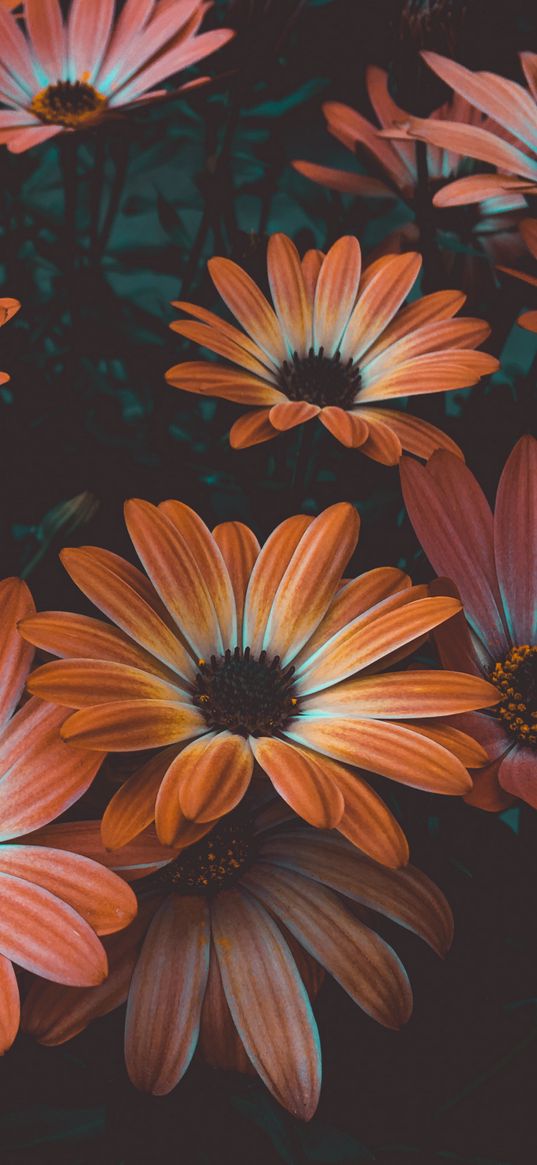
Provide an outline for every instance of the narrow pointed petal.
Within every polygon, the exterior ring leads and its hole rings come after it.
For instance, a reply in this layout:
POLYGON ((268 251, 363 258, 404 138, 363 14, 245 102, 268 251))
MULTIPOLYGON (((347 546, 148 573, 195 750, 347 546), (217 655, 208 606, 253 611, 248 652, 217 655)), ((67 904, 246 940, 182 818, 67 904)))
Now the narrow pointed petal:
POLYGON ((165 1095, 178 1083, 190 1064, 198 1039, 201 1010, 209 969, 210 933, 209 913, 206 901, 200 897, 171 896, 165 902, 151 924, 133 975, 127 1009, 125 1039, 125 1057, 129 1077, 138 1089, 157 1095, 165 1095))
POLYGON ((307 296, 300 259, 294 243, 282 233, 276 233, 269 238, 267 253, 267 268, 272 297, 281 331, 286 340, 289 354, 305 355, 312 344, 312 324, 311 307, 307 296))
POLYGON ((102 843, 110 850, 120 848, 138 836, 155 818, 155 807, 157 795, 162 781, 177 751, 176 746, 163 750, 152 757, 114 793, 104 812, 101 824, 102 843))
POLYGON ((262 648, 266 628, 274 598, 280 583, 305 532, 312 523, 312 518, 305 515, 297 515, 285 520, 273 531, 262 548, 251 573, 245 600, 243 638, 244 645, 249 646, 253 655, 258 655, 262 648))
MULTIPOLYGON (((270 384, 274 384, 274 373, 260 360, 218 329, 196 321, 182 320, 173 322, 170 326, 172 330, 182 336, 231 361, 248 372, 253 373, 255 377, 266 381, 270 384)), ((182 387, 179 383, 175 387, 182 387)), ((171 382, 167 374, 167 379, 171 382)))
POLYGON ((365 197, 392 199, 396 196, 393 190, 379 179, 363 174, 342 170, 313 163, 303 160, 293 160, 292 165, 295 170, 307 178, 326 188, 342 193, 365 197))
POLYGON ((515 146, 505 141, 500 137, 486 129, 457 122, 432 118, 424 119, 410 117, 404 128, 414 137, 445 149, 486 162, 499 169, 532 181, 537 182, 537 162, 515 146))
POLYGON ((355 362, 361 359, 371 345, 393 318, 416 281, 421 265, 421 255, 410 252, 405 254, 388 256, 379 265, 365 289, 360 291, 357 303, 351 316, 341 344, 341 359, 346 360, 352 358, 355 362))
POLYGON ((343 795, 315 756, 276 738, 251 738, 250 742, 256 760, 269 777, 278 793, 297 814, 311 825, 324 829, 336 828, 344 812, 345 803, 343 795))
POLYGON ((34 54, 47 79, 59 79, 64 75, 65 59, 65 39, 62 15, 59 0, 50 0, 44 5, 41 0, 25 0, 25 18, 34 54))
POLYGON ((412 1008, 412 995, 406 972, 392 948, 346 909, 335 894, 323 887, 284 869, 267 865, 252 867, 244 877, 242 882, 263 904, 276 914, 299 942, 331 974, 358 1005, 378 1022, 396 1029, 409 1019, 412 1008))
POLYGON ((317 249, 310 249, 304 255, 302 259, 302 271, 307 294, 311 309, 313 310, 316 286, 320 272, 325 256, 323 252, 317 249))
POLYGON ((229 574, 234 595, 236 608, 237 640, 238 645, 242 647, 242 627, 245 599, 249 581, 254 565, 260 552, 260 545, 255 535, 250 528, 240 522, 230 521, 221 524, 214 528, 213 535, 225 562, 229 574))
POLYGON ((133 881, 146 876, 174 859, 177 855, 176 850, 162 846, 153 828, 147 829, 132 841, 119 849, 110 851, 104 847, 101 834, 101 823, 97 821, 71 821, 69 822, 58 822, 38 830, 23 839, 28 844, 40 845, 83 855, 102 865, 119 873, 126 881, 133 881))
POLYGON ((412 731, 438 743, 461 761, 465 768, 474 769, 486 764, 488 759, 488 753, 479 738, 475 739, 470 727, 465 727, 478 715, 481 720, 492 720, 492 718, 473 713, 457 717, 457 727, 452 723, 432 718, 427 720, 417 720, 412 722, 412 731))
POLYGON ((233 1020, 246 1051, 260 1077, 279 1102, 296 1116, 307 1120, 314 1114, 319 1099, 321 1072, 320 1048, 317 1027, 306 991, 288 947, 276 924, 263 907, 239 890, 231 890, 215 898, 212 915, 213 937, 226 998, 233 1020))
POLYGON ((327 253, 318 276, 315 294, 313 321, 313 340, 316 351, 322 346, 326 355, 331 355, 336 352, 343 333, 355 304, 358 292, 361 270, 361 250, 357 239, 352 236, 344 236, 335 243, 327 253))
POLYGON ((200 713, 191 704, 159 699, 140 699, 125 701, 118 701, 82 709, 68 718, 62 726, 61 734, 63 740, 76 743, 88 749, 102 751, 136 751, 142 749, 161 747, 176 742, 180 742, 206 731, 206 723, 200 713))
POLYGON ((19 625, 19 631, 25 640, 48 653, 65 658, 108 661, 152 672, 174 683, 177 674, 160 662, 157 657, 146 651, 116 627, 90 617, 71 613, 50 611, 37 614, 23 619, 19 625))
POLYGON ((73 0, 69 14, 68 37, 68 49, 70 70, 73 80, 87 75, 90 84, 96 75, 108 44, 114 18, 114 0, 93 0, 90 7, 86 0, 73 0))
POLYGON ((286 399, 285 394, 266 381, 252 374, 214 363, 193 361, 180 363, 168 369, 165 375, 167 382, 177 388, 209 397, 214 396, 239 403, 262 406, 275 404, 286 399))
POLYGON ((497 689, 486 680, 455 671, 413 671, 352 679, 309 696, 301 704, 301 708, 314 712, 336 713, 344 716, 371 717, 381 717, 387 719, 398 719, 448 716, 494 705, 499 699, 497 689))
POLYGON ((361 452, 372 459, 382 464, 391 466, 399 463, 402 455, 402 448, 401 443, 396 433, 389 424, 384 422, 384 417, 380 421, 367 408, 361 408, 358 415, 368 427, 368 437, 361 447, 361 452))
MULTIPOLYGON (((450 437, 437 427, 422 419, 405 412, 388 409, 377 409, 368 407, 364 412, 364 416, 368 416, 372 431, 379 424, 387 425, 397 439, 402 449, 424 459, 428 460, 437 449, 444 449, 463 461, 462 451, 450 437)), ((362 409, 358 415, 362 416, 362 409)))
POLYGON ((511 453, 502 472, 496 499, 494 519, 494 551, 500 589, 511 635, 515 644, 533 644, 537 639, 537 440, 529 435, 520 439, 511 453))
POLYGON ((136 898, 128 885, 113 873, 86 857, 43 847, 16 844, 0 847, 0 875, 8 874, 40 886, 71 906, 99 935, 110 934, 127 926, 135 916, 137 908, 136 898))
POLYGON ((223 643, 227 647, 235 647, 237 640, 237 627, 235 601, 231 581, 226 564, 217 543, 202 519, 188 506, 176 500, 169 500, 160 504, 159 509, 172 523, 180 536, 187 544, 197 564, 198 569, 208 589, 218 620, 223 643))
POLYGON ((46 664, 34 671, 28 682, 29 691, 40 698, 72 709, 116 701, 145 700, 156 699, 181 702, 188 698, 184 690, 149 673, 124 664, 92 659, 88 660, 66 659, 46 664))
MULTIPOLYGON (((398 594, 405 598, 411 587, 411 581, 408 575, 398 568, 388 567, 380 567, 369 571, 341 586, 334 598, 325 616, 303 649, 295 658, 294 663, 296 668, 316 652, 324 644, 349 623, 381 602, 398 594)), ((415 587, 411 597, 417 597, 415 587)))
POLYGON ((266 352, 277 365, 287 358, 287 350, 276 315, 266 299, 255 283, 237 264, 226 258, 212 258, 208 264, 209 273, 221 297, 252 339, 266 352))
POLYGON ((453 89, 499 125, 531 148, 537 146, 537 110, 530 94, 520 85, 499 75, 486 72, 475 72, 452 60, 434 52, 423 52, 423 58, 432 70, 453 89))

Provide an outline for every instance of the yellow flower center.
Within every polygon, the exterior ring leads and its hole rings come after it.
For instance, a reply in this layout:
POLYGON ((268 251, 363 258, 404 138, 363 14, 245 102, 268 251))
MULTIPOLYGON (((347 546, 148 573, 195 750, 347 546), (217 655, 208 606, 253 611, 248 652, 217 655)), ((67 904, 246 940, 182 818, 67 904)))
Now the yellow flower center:
POLYGON ((184 894, 214 894, 235 882, 245 867, 251 863, 255 855, 255 844, 251 820, 240 810, 224 819, 199 842, 184 849, 176 859, 139 883, 139 893, 157 890, 170 890, 184 894))
POLYGON ((91 120, 104 109, 107 103, 105 96, 84 80, 72 82, 68 81, 59 81, 40 91, 33 99, 30 106, 31 111, 42 121, 48 124, 58 124, 70 128, 78 128, 83 123, 91 120))
POLYGON ((283 392, 293 401, 304 401, 322 407, 331 405, 347 409, 352 407, 360 387, 361 379, 359 368, 350 360, 342 362, 339 350, 334 356, 326 356, 322 346, 317 353, 311 348, 307 356, 299 357, 296 351, 291 361, 284 361, 279 374, 279 383, 283 392))
POLYGON ((256 659, 248 647, 243 651, 237 646, 234 651, 227 650, 224 656, 212 656, 210 661, 198 660, 197 690, 193 697, 211 729, 227 730, 244 735, 270 735, 285 726, 291 716, 296 713, 297 697, 292 693, 294 667, 281 668, 279 655, 270 660, 264 650, 256 659))
POLYGON ((489 677, 499 690, 502 698, 496 709, 497 713, 520 743, 537 747, 537 646, 521 645, 512 648, 503 661, 497 662, 489 677))

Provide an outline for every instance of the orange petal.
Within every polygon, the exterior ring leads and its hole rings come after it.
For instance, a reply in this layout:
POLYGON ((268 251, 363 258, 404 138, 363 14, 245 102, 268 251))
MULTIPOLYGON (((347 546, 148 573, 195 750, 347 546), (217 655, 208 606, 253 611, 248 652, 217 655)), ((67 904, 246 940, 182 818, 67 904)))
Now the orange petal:
POLYGON ((275 594, 297 547, 313 519, 305 515, 297 515, 283 521, 271 534, 262 548, 252 571, 246 594, 244 616, 244 645, 249 646, 253 655, 258 655, 262 648, 266 628, 275 594))
MULTIPOLYGON (((342 628, 381 602, 396 595, 406 600, 412 584, 409 576, 397 568, 387 567, 378 567, 340 586, 325 616, 314 633, 300 653, 294 658, 295 669, 306 660, 342 628)), ((415 595, 415 587, 410 596, 410 601, 415 595)))
MULTIPOLYGON (((187 746, 171 760, 159 789, 155 806, 155 820, 158 836, 162 844, 180 846, 189 844, 199 836, 203 836, 210 827, 210 818, 208 823, 196 823, 192 832, 193 822, 186 817, 181 807, 179 792, 183 772, 189 773, 199 761, 216 737, 216 733, 208 733, 200 739, 187 746)), ((211 783, 209 791, 218 797, 218 789, 211 783)))
POLYGON ((230 443, 232 448, 246 448, 266 441, 278 436, 278 431, 274 429, 269 420, 270 407, 262 409, 257 409, 238 418, 232 426, 229 436, 230 443))
POLYGON ((211 278, 225 303, 255 342, 278 364, 286 358, 287 352, 276 315, 264 296, 252 279, 235 263, 225 258, 214 258, 209 260, 208 267, 211 278))
POLYGON ((44 665, 33 672, 28 682, 28 689, 35 695, 59 705, 74 709, 114 701, 146 700, 155 699, 181 702, 189 698, 184 690, 149 673, 124 664, 94 659, 68 659, 53 662, 44 665))
POLYGON ((446 391, 473 385, 483 376, 492 374, 498 370, 499 364, 496 358, 484 352, 460 349, 451 350, 419 356, 392 369, 378 380, 369 385, 366 378, 358 398, 358 404, 364 404, 370 401, 388 399, 396 397, 446 391))
POLYGON ((234 593, 236 606, 238 635, 237 643, 242 646, 242 627, 245 597, 250 576, 260 551, 259 543, 255 535, 250 528, 240 522, 230 521, 216 526, 213 531, 213 536, 219 548, 227 567, 234 593))
POLYGON ((0 727, 7 722, 18 703, 32 662, 34 651, 21 637, 17 628, 18 621, 36 612, 32 597, 26 583, 17 578, 6 578, 0 582, 0 727))
POLYGON ((53 655, 90 660, 107 660, 154 673, 172 682, 176 681, 176 674, 160 662, 156 657, 142 648, 117 628, 94 618, 67 612, 48 611, 25 618, 19 625, 20 632, 27 641, 53 655))
POLYGON ((0 847, 0 875, 11 875, 41 887, 68 904, 100 935, 112 933, 125 927, 132 921, 137 911, 136 899, 130 887, 114 873, 86 857, 40 846, 15 844, 0 847))
POLYGON ((183 813, 188 819, 201 823, 209 822, 231 811, 242 798, 250 782, 253 770, 253 756, 248 742, 241 736, 223 732, 209 740, 205 738, 191 745, 182 751, 174 765, 178 782, 179 801, 183 813))
POLYGON ((366 412, 372 428, 378 423, 388 427, 400 443, 403 451, 407 451, 426 460, 438 449, 442 448, 453 454, 460 459, 464 460, 462 452, 453 440, 439 429, 422 419, 405 412, 386 409, 367 408, 366 412))
POLYGON ((311 308, 306 291, 299 255, 293 242, 282 233, 276 233, 269 238, 267 253, 267 268, 272 297, 281 331, 287 342, 287 346, 290 354, 297 353, 300 357, 306 354, 312 343, 312 325, 311 308))
MULTIPOLYGON (((215 313, 202 306, 183 301, 172 301, 172 306, 186 312, 218 332, 236 345, 242 348, 259 362, 273 369, 279 366, 257 345, 253 342, 249 336, 222 319, 215 313)), ((176 330, 175 324, 171 324, 172 329, 176 330)))
POLYGON ((390 424, 378 419, 374 415, 372 411, 361 407, 358 416, 368 427, 368 436, 361 446, 361 452, 368 456, 372 459, 386 465, 397 465, 402 455, 402 448, 401 443, 395 431, 391 428, 390 424))
POLYGON ((499 697, 496 688, 483 679, 455 671, 412 671, 377 676, 353 678, 314 694, 301 701, 301 706, 310 711, 320 711, 362 717, 377 716, 388 719, 422 718, 453 715, 497 704, 499 697))
POLYGON ((0 873, 0 949, 4 955, 26 969, 54 981, 77 986, 99 984, 107 974, 107 961, 103 947, 89 924, 69 905, 42 887, 10 874, 0 873))
MULTIPOLYGON (((217 354, 231 361, 254 375, 256 379, 266 380, 270 384, 274 384, 274 371, 255 356, 244 349, 242 345, 217 328, 209 326, 201 322, 189 320, 173 321, 169 327, 175 332, 217 354)), ((171 380, 171 370, 166 374, 166 378, 177 387, 182 387, 180 380, 181 374, 179 370, 181 365, 175 366, 174 379, 171 380)))
POLYGON ((370 176, 338 169, 308 162, 303 160, 293 160, 292 166, 300 174, 324 187, 344 194, 349 193, 357 196, 392 199, 397 196, 387 185, 380 180, 370 176))
POLYGON ((374 359, 390 346, 409 333, 431 322, 451 319, 464 304, 466 297, 464 293, 456 290, 445 290, 431 293, 403 307, 374 343, 368 350, 368 360, 374 359))
POLYGON ((341 360, 353 359, 355 362, 362 357, 392 319, 416 281, 421 265, 421 256, 411 252, 398 255, 390 255, 380 261, 373 277, 368 280, 365 290, 361 290, 341 343, 341 360))
POLYGON ((82 709, 68 718, 63 725, 61 732, 63 740, 83 744, 85 748, 103 751, 136 751, 141 749, 154 748, 185 740, 206 731, 206 721, 193 706, 166 700, 137 700, 119 701, 82 709))
POLYGON ((356 301, 361 273, 361 250, 357 239, 352 236, 344 236, 335 242, 326 255, 319 273, 315 293, 313 321, 313 341, 316 351, 322 347, 327 355, 331 355, 336 351, 356 301))
POLYGON ((20 1019, 20 1001, 18 985, 16 975, 11 961, 4 956, 0 954, 0 1055, 4 1054, 12 1045, 18 1032, 20 1019))
POLYGON ((343 815, 345 805, 343 795, 324 769, 320 759, 276 738, 251 738, 250 742, 256 760, 269 777, 278 793, 296 813, 310 824, 323 829, 335 828, 343 815))
POLYGON ((110 850, 122 847, 140 834, 155 819, 155 804, 159 788, 167 770, 178 750, 173 746, 156 754, 123 784, 113 795, 104 812, 101 824, 102 843, 110 850))
POLYGON ((320 411, 319 418, 321 422, 327 429, 340 443, 349 448, 355 448, 361 446, 368 437, 369 431, 367 424, 357 413, 348 411, 336 406, 326 406, 320 411))
POLYGON ((310 403, 303 401, 287 401, 274 406, 269 413, 270 424, 278 431, 285 431, 293 428, 313 418, 318 415, 320 411, 319 407, 310 403))
POLYGON ((304 255, 302 261, 302 271, 307 294, 311 309, 313 307, 315 292, 318 278, 325 256, 323 252, 317 249, 310 249, 304 255))
POLYGON ((237 626, 235 602, 231 580, 223 557, 218 546, 208 528, 199 516, 188 506, 178 500, 168 500, 160 504, 159 509, 173 524, 181 539, 185 541, 197 564, 198 570, 203 578, 215 609, 220 627, 222 638, 225 645, 234 647, 237 642, 237 626))
POLYGON ((243 404, 262 405, 273 404, 285 399, 284 394, 263 379, 251 374, 210 362, 182 362, 168 369, 165 375, 166 381, 174 387, 205 396, 220 397, 243 404))

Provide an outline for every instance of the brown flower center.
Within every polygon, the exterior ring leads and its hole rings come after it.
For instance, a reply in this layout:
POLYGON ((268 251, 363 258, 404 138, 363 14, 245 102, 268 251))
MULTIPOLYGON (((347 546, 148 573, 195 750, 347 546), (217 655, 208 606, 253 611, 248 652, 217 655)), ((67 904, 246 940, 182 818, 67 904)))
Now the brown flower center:
POLYGON ((265 650, 255 659, 248 647, 243 651, 237 646, 234 651, 228 649, 224 656, 211 656, 210 661, 198 660, 197 690, 194 695, 194 701, 203 714, 210 729, 227 730, 246 736, 269 735, 284 727, 296 710, 297 699, 293 692, 293 667, 281 668, 279 655, 269 659, 265 650))
POLYGON ((537 646, 522 645, 513 647, 503 661, 497 662, 489 677, 499 690, 502 698, 496 709, 497 713, 520 743, 537 747, 537 646))
POLYGON ((140 892, 168 889, 178 893, 212 895, 233 884, 255 856, 255 843, 251 821, 242 811, 224 819, 199 842, 184 849, 176 859, 152 875, 140 882, 140 892))
POLYGON ((33 99, 30 106, 31 111, 45 123, 62 125, 68 128, 77 128, 84 122, 91 119, 106 106, 106 97, 85 81, 59 81, 40 91, 33 99))
POLYGON ((282 390, 292 401, 304 401, 323 407, 331 405, 347 409, 352 408, 361 382, 360 369, 350 360, 342 362, 339 350, 334 356, 326 356, 322 346, 317 353, 311 347, 307 356, 299 357, 295 351, 291 361, 285 361, 279 370, 279 383, 282 390))

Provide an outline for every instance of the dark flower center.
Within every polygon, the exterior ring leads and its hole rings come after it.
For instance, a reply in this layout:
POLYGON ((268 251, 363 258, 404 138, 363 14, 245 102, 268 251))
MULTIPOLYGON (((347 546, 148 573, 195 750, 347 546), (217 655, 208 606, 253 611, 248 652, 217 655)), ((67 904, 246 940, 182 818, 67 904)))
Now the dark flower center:
POLYGON ((237 646, 233 652, 228 649, 223 657, 211 656, 210 661, 198 660, 197 690, 194 695, 194 701, 201 710, 209 727, 218 730, 224 729, 247 736, 269 735, 284 727, 291 716, 295 714, 297 699, 293 692, 293 667, 281 668, 279 655, 269 659, 263 650, 257 659, 252 656, 248 647, 243 651, 237 646))
POLYGON ((537 747, 537 646, 522 645, 513 647, 504 660, 496 664, 489 678, 500 691, 502 698, 496 709, 497 713, 520 743, 537 747))
POLYGON ((69 128, 74 128, 103 109, 106 104, 106 98, 91 85, 84 81, 59 81, 39 92, 33 99, 30 107, 31 111, 45 123, 59 124, 69 128))
POLYGON ((255 843, 251 821, 242 811, 224 819, 199 842, 184 849, 176 859, 139 883, 140 892, 171 890, 176 893, 212 895, 233 884, 255 857, 255 843))
POLYGON ((332 356, 326 356, 322 346, 317 353, 311 347, 308 355, 301 357, 295 352, 290 362, 285 361, 280 369, 279 376, 279 385, 291 401, 305 401, 322 407, 331 405, 349 409, 353 404, 361 382, 359 367, 354 365, 352 358, 343 363, 339 350, 332 356))

